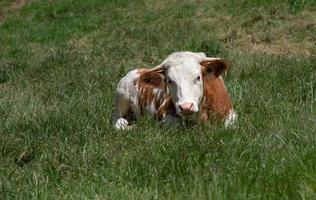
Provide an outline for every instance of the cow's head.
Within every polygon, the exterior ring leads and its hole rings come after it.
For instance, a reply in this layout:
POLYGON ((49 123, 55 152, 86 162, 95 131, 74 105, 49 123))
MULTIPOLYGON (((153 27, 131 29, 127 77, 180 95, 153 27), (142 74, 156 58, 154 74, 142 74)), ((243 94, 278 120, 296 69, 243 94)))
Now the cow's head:
POLYGON ((149 73, 148 77, 153 80, 146 80, 146 84, 152 84, 155 86, 162 83, 164 84, 168 93, 170 93, 171 99, 176 108, 177 114, 189 119, 195 116, 199 109, 204 94, 203 85, 206 79, 211 79, 216 78, 228 69, 227 64, 219 58, 212 58, 206 57, 204 53, 182 52, 177 52, 172 54, 159 65, 156 67, 151 69, 146 73, 149 73))

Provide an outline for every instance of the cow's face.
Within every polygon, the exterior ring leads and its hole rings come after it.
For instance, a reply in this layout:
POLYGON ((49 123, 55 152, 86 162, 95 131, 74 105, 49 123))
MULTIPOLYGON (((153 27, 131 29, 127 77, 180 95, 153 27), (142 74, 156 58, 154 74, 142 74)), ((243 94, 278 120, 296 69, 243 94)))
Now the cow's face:
POLYGON ((204 80, 209 79, 215 78, 221 75, 228 67, 221 59, 217 58, 207 58, 205 54, 188 52, 178 52, 170 55, 162 64, 151 70, 152 71, 159 72, 165 76, 164 81, 165 79, 166 84, 165 84, 167 92, 170 94, 172 101, 176 109, 177 114, 185 118, 194 118, 199 111, 200 104, 203 98, 204 92, 203 88, 204 80))
POLYGON ((194 57, 179 57, 164 64, 165 69, 166 83, 167 89, 176 108, 177 113, 183 116, 188 117, 195 113, 199 112, 199 105, 202 99, 203 95, 203 82, 202 71, 201 67, 194 57))

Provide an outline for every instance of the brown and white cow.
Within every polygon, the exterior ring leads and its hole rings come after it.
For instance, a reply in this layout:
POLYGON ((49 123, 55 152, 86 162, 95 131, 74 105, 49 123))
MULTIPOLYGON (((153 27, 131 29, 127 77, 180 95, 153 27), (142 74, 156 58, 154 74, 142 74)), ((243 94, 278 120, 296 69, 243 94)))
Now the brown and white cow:
POLYGON ((227 90, 221 75, 228 70, 228 66, 221 58, 212 58, 206 57, 204 53, 182 52, 174 52, 157 67, 150 69, 136 69, 131 71, 124 77, 119 82, 116 93, 115 106, 115 111, 113 114, 113 123, 117 129, 130 129, 131 119, 135 119, 144 114, 148 114, 151 116, 164 121, 169 124, 179 118, 187 120, 205 123, 211 120, 218 120, 223 121, 226 127, 233 125, 236 120, 237 116, 234 110, 227 90))

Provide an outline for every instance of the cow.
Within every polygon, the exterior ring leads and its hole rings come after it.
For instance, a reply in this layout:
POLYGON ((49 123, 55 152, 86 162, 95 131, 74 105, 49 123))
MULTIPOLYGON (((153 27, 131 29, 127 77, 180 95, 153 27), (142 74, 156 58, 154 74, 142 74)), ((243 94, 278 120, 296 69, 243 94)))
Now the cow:
POLYGON ((191 121, 201 123, 205 123, 209 121, 219 121, 224 123, 225 127, 231 127, 237 119, 237 115, 234 110, 231 100, 222 77, 223 73, 227 72, 229 67, 227 63, 220 58, 212 58, 208 57, 203 53, 186 52, 176 52, 171 54, 159 65, 151 69, 136 69, 129 72, 120 80, 116 92, 115 103, 115 110, 112 116, 115 128, 125 130, 131 128, 132 121, 145 114, 162 121, 167 124, 172 124, 179 119, 186 121, 191 121))

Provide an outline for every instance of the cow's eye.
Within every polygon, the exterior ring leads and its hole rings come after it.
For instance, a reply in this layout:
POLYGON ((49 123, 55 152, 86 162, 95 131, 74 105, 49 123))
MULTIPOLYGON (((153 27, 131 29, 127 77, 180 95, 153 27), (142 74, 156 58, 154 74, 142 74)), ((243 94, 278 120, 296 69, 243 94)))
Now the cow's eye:
POLYGON ((196 79, 196 81, 200 81, 201 77, 199 75, 196 79))
POLYGON ((167 82, 168 84, 172 84, 174 82, 172 80, 168 79, 167 82))

